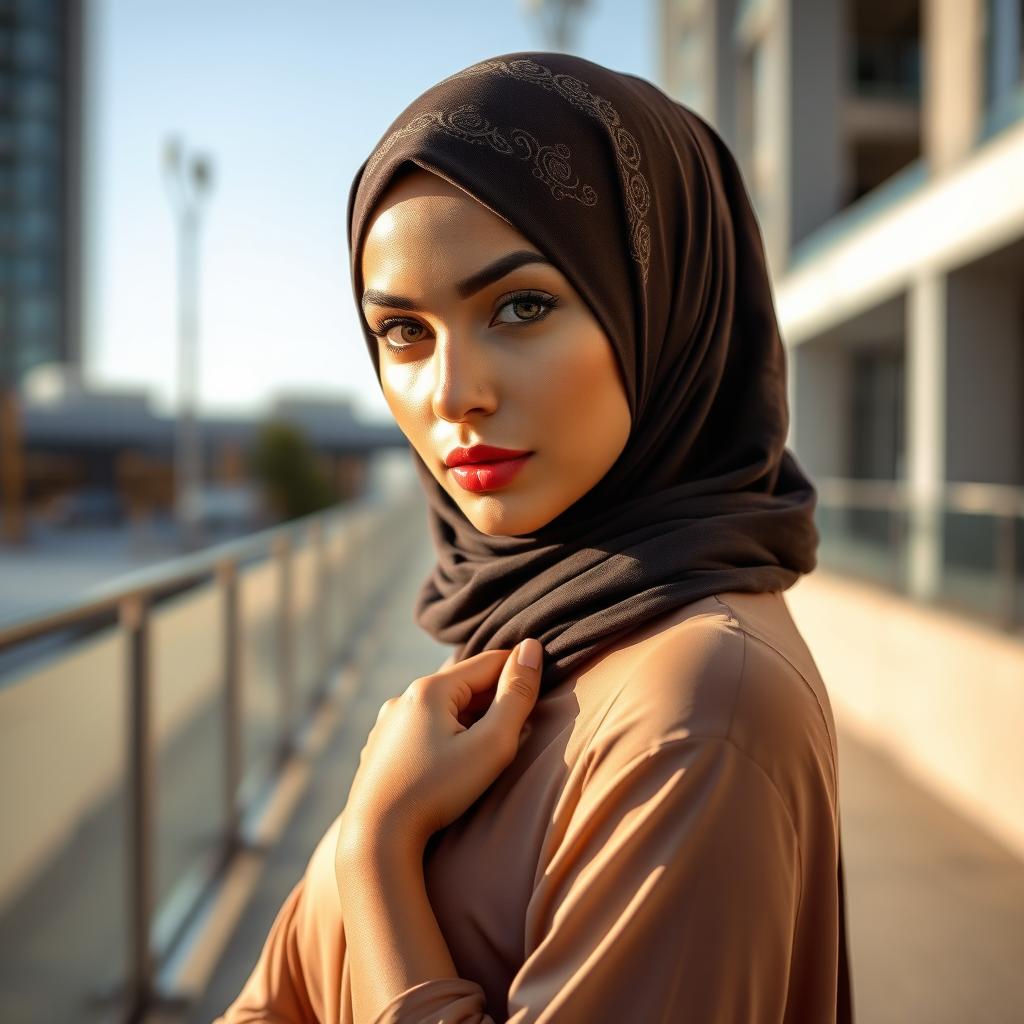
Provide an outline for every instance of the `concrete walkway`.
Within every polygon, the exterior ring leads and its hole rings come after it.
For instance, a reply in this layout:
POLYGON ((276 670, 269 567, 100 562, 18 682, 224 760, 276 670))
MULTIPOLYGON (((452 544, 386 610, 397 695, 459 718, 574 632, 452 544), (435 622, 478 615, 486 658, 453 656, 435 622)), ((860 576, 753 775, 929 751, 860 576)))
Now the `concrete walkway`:
POLYGON ((839 724, 841 813, 847 882, 851 966, 857 1023, 865 1024, 1021 1024, 1024 1013, 1024 863, 905 774, 890 758, 839 724))
MULTIPOLYGON (((1018 1024, 1024 1016, 1024 864, 907 777, 897 766, 840 724, 841 800, 855 1006, 857 1024, 1018 1024)), ((255 962, 278 907, 302 872, 316 843, 340 809, 358 762, 358 754, 382 701, 439 664, 447 651, 427 638, 410 620, 413 597, 431 562, 426 545, 395 594, 381 633, 388 638, 347 710, 279 844, 270 855, 255 898, 243 914, 202 998, 189 1010, 186 1021, 207 1024, 234 998, 255 962)))

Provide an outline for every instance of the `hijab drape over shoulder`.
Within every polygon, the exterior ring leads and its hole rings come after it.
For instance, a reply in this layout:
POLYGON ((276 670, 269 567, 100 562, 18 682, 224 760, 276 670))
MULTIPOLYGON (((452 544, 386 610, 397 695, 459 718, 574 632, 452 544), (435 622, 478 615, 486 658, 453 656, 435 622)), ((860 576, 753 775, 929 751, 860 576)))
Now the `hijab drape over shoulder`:
MULTIPOLYGON (((356 175, 348 201, 353 285, 361 299, 361 248, 376 202, 398 170, 412 163, 466 190, 528 239, 559 268, 589 305, 614 347, 627 391, 632 427, 626 446, 603 480, 534 534, 491 537, 477 530, 413 452, 425 492, 437 563, 416 600, 416 621, 438 641, 457 646, 457 659, 534 636, 545 645, 545 692, 622 635, 677 606, 723 591, 782 591, 816 566, 815 490, 787 446, 786 354, 780 338, 759 226, 733 156, 716 132, 699 116, 642 79, 564 54, 518 53, 483 61, 445 79, 418 98, 394 122, 356 175)), ((367 332, 369 351, 379 374, 376 340, 367 332)))

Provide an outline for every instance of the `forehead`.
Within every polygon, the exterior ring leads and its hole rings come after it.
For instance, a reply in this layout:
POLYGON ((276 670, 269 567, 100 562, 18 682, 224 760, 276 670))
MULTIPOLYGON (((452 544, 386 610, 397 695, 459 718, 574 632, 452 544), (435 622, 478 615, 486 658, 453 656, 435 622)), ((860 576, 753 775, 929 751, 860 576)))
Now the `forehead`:
POLYGON ((453 273, 475 268, 481 261, 515 248, 533 248, 518 231, 464 190, 429 172, 418 170, 404 174, 385 190, 370 216, 362 248, 362 272, 367 285, 371 279, 421 269, 435 273, 448 269, 453 273))

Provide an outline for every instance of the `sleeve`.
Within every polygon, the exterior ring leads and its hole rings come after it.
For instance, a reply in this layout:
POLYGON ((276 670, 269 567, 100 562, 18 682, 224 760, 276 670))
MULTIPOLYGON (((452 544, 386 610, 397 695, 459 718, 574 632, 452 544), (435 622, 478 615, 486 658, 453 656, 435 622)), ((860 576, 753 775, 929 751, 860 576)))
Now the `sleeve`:
POLYGON ((309 999, 303 973, 298 940, 298 920, 305 893, 307 875, 303 875, 296 884, 280 908, 271 927, 256 965, 234 1001, 212 1024, 292 1024, 317 1020, 309 999))
MULTIPOLYGON (((526 922, 527 956, 510 984, 507 1001, 508 1024, 546 1024, 687 1021, 702 1024, 772 1024, 784 1019, 791 951, 801 891, 800 851, 790 815, 775 785, 752 758, 725 737, 689 737, 666 740, 616 767, 597 765, 531 897, 526 922)), ((492 1024, 480 986, 462 979, 429 981, 398 995, 374 1024, 492 1024)))

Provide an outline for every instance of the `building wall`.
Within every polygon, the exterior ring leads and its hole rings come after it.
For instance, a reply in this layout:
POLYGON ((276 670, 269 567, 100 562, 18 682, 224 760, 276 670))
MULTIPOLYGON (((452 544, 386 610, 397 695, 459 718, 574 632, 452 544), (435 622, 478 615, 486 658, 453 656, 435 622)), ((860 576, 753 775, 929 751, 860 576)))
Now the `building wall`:
MULTIPOLYGON (((891 751, 894 757, 1024 854, 1024 750, 1017 736, 1024 706, 1024 183, 1024 4, 1019 0, 748 0, 736 14, 733 33, 721 33, 706 58, 718 66, 704 77, 735 80, 735 145, 764 230, 789 368, 790 446, 819 485, 820 569, 791 590, 791 604, 846 722, 891 751)), ((686 79, 670 62, 670 55, 667 82, 686 79)), ((731 113, 718 110, 712 119, 729 125, 731 113)))

